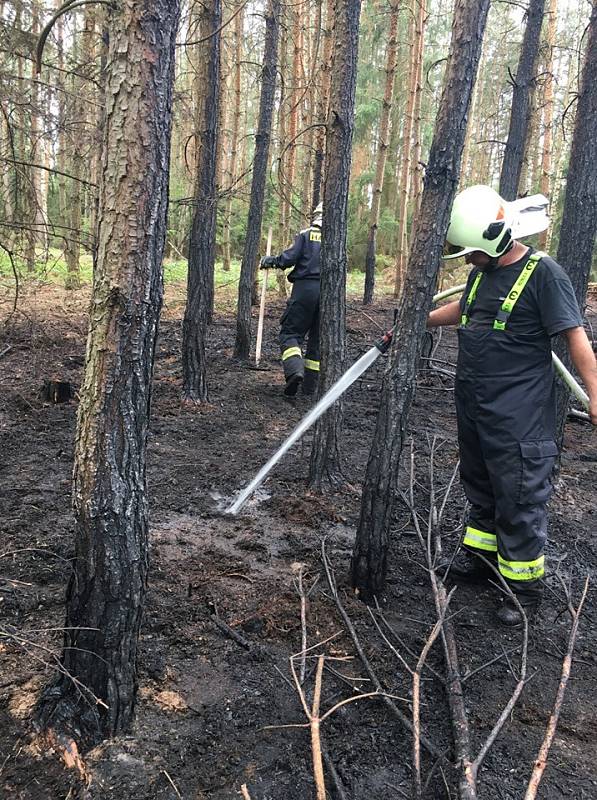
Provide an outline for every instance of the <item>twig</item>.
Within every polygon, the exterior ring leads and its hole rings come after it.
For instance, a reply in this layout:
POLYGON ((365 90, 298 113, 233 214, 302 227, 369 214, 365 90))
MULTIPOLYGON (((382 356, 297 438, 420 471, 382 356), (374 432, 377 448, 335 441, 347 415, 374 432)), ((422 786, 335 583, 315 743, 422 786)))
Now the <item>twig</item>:
POLYGON ((339 800, 349 800, 345 792, 343 784, 331 757, 324 746, 322 744, 322 753, 327 772, 331 775, 339 800))
POLYGON ((413 797, 418 800, 422 797, 421 766, 421 751, 420 740, 421 732, 420 709, 420 688, 422 671, 431 648, 441 631, 444 623, 444 617, 448 609, 449 603, 455 590, 454 587, 447 598, 442 617, 436 622, 423 648, 412 676, 413 680, 412 685, 413 727, 414 731, 413 740, 413 765, 414 769, 413 780, 413 797))
POLYGON ((306 609, 307 599, 304 588, 303 577, 304 564, 298 564, 298 574, 296 584, 297 589, 300 599, 301 636, 301 648, 300 679, 300 683, 303 684, 305 680, 306 664, 307 635, 306 618, 306 609))
MULTIPOLYGON (((325 540, 322 540, 322 559, 329 587, 339 612, 350 635, 365 669, 373 685, 376 689, 380 697, 408 732, 413 733, 412 723, 400 710, 392 700, 390 696, 386 695, 378 678, 365 654, 353 625, 339 597, 332 572, 326 555, 325 540)), ((444 758, 444 754, 439 751, 428 738, 422 735, 421 742, 427 751, 436 758, 444 758)))
POLYGON ((40 74, 41 68, 43 51, 46 40, 53 26, 59 17, 70 11, 74 10, 90 3, 97 3, 107 5, 113 10, 117 7, 109 0, 67 0, 53 15, 42 31, 38 40, 36 51, 36 74, 40 74))
POLYGON ((177 797, 181 800, 182 800, 182 797, 178 789, 170 776, 167 771, 163 769, 161 771, 165 776, 171 785, 174 790, 177 797))
POLYGON ((321 751, 320 722, 325 716, 320 719, 320 706, 322 679, 325 658, 322 654, 318 659, 315 683, 314 696, 310 721, 312 754, 314 775, 317 793, 317 800, 326 800, 325 781, 324 777, 322 755, 321 751))
POLYGON ((561 678, 557 691, 552 712, 549 719, 547 729, 536 760, 527 788, 524 800, 535 800, 538 788, 547 764, 547 759, 556 731, 571 670, 573 654, 582 610, 587 596, 589 585, 589 576, 587 576, 579 603, 576 609, 573 608, 568 593, 568 608, 572 618, 572 625, 569 637, 567 651, 562 666, 561 678))
MULTIPOLYGON (((447 599, 445 587, 434 572, 434 555, 432 549, 432 536, 439 540, 439 531, 434 524, 438 517, 434 503, 433 464, 430 465, 430 507, 427 536, 423 536, 414 501, 415 471, 414 446, 411 442, 410 485, 410 508, 417 535, 426 554, 432 592, 438 620, 443 620, 441 627, 441 635, 447 672, 446 688, 455 749, 455 758, 460 770, 459 787, 461 800, 476 800, 476 774, 472 769, 470 735, 460 675, 457 646, 453 627, 446 617, 447 599)), ((435 450, 435 438, 431 450, 431 463, 435 450)), ((442 545, 438 541, 435 550, 436 554, 442 545)))
POLYGON ((511 696, 490 733, 481 747, 474 761, 474 769, 476 774, 484 759, 508 719, 526 684, 528 644, 528 620, 523 608, 515 594, 495 567, 487 559, 483 559, 485 563, 490 564, 496 573, 500 583, 505 591, 516 606, 521 615, 523 623, 520 668, 519 677, 511 696))
POLYGON ((252 652, 259 652, 260 650, 259 646, 254 645, 240 634, 236 630, 226 623, 216 614, 212 614, 211 618, 214 623, 220 630, 226 634, 246 650, 252 652))

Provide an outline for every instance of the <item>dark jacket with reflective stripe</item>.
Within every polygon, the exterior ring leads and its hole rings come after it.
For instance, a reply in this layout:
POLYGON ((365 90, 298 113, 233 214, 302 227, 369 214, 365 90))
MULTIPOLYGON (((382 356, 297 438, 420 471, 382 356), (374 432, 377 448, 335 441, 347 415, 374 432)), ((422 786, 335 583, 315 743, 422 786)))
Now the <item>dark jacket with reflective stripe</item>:
POLYGON ((284 251, 278 258, 279 265, 283 267, 295 266, 293 270, 288 274, 288 281, 293 282, 308 279, 320 279, 320 270, 321 229, 315 225, 297 234, 291 247, 284 251))

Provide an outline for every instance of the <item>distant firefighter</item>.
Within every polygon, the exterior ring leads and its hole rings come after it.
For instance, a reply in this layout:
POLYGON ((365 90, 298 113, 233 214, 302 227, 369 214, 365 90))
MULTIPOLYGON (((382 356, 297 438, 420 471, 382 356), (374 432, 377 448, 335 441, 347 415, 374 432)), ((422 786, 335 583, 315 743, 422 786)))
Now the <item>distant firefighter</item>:
POLYGON ((279 340, 286 384, 284 394, 291 397, 296 395, 302 383, 303 395, 312 395, 316 390, 320 371, 319 350, 320 253, 321 247, 322 203, 314 209, 311 226, 297 234, 292 245, 278 256, 266 256, 261 261, 261 269, 294 267, 288 275, 288 280, 293 284, 291 295, 281 319, 279 340), (304 358, 302 348, 305 338, 307 342, 304 358))

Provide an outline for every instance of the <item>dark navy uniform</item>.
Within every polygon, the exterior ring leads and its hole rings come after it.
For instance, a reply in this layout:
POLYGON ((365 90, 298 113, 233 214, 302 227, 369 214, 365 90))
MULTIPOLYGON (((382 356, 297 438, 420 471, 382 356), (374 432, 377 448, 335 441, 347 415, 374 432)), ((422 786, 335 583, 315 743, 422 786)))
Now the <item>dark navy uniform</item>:
POLYGON ((499 570, 517 593, 531 595, 537 591, 537 581, 544 576, 544 549, 547 532, 546 504, 551 494, 551 475, 557 452, 555 440, 555 396, 550 337, 583 324, 570 280, 562 268, 548 256, 530 250, 520 261, 484 274, 475 268, 471 273, 461 303, 461 324, 459 328, 459 353, 455 391, 461 464, 461 480, 472 509, 463 544, 473 551, 497 557, 499 570))
POLYGON ((279 336, 285 378, 287 382, 294 376, 304 377, 303 391, 308 394, 314 391, 320 369, 319 352, 319 315, 321 227, 313 223, 311 227, 297 234, 291 247, 286 250, 276 259, 280 268, 294 267, 288 275, 288 279, 293 285, 291 295, 281 319, 281 328, 279 336), (302 346, 306 337, 307 341, 305 356, 303 361, 302 346))

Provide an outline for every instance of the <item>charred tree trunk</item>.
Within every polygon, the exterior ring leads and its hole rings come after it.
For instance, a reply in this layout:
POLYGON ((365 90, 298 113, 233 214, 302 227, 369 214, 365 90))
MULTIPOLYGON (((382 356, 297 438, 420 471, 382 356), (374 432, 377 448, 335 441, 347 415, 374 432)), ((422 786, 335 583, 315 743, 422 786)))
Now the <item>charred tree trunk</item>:
POLYGON ((382 389, 382 400, 364 483, 360 517, 352 559, 352 585, 363 599, 368 599, 384 590, 389 533, 400 460, 409 412, 415 388, 416 369, 427 318, 437 280, 441 254, 453 199, 458 181, 468 115, 490 0, 456 0, 450 53, 425 180, 425 184, 409 257, 405 288, 399 310, 390 361, 382 389))
POLYGON ((247 231, 241 266, 238 297, 237 326, 234 355, 242 360, 248 360, 251 346, 251 304, 252 290, 257 262, 263 212, 264 194, 270 143, 276 78, 280 9, 280 0, 268 0, 266 15, 266 28, 258 126, 256 138, 249 211, 247 225, 247 231))
POLYGON ((516 76, 513 81, 513 96, 508 136, 504 153, 498 193, 506 200, 516 199, 522 169, 526 136, 530 117, 530 101, 532 86, 536 78, 536 66, 539 47, 545 0, 530 0, 527 15, 527 22, 522 43, 516 76))
MULTIPOLYGON (((584 64, 578 98, 574 131, 571 148, 562 221, 557 256, 557 260, 569 274, 580 308, 585 308, 586 294, 591 268, 597 230, 597 2, 594 0, 588 33, 584 64)), ((559 440, 561 444, 569 399, 569 391, 562 385, 558 384, 557 397, 559 440)), ((556 351, 569 368, 570 361, 564 341, 558 341, 556 351)))
POLYGON ((124 0, 112 17, 106 113, 105 143, 101 178, 97 249, 84 382, 81 392, 75 454, 73 497, 76 529, 74 571, 68 587, 62 674, 42 695, 37 710, 41 725, 70 733, 88 744, 127 729, 133 716, 137 686, 137 644, 147 584, 148 556, 148 516, 145 456, 154 350, 162 298, 161 264, 165 239, 175 38, 179 9, 173 0, 124 0))
MULTIPOLYGON (((319 396, 326 392, 343 373, 345 356, 346 284, 347 258, 346 247, 348 194, 350 174, 356 86, 360 0, 339 0, 336 6, 333 66, 327 128, 321 258, 320 341, 321 365, 319 396)), ((341 463, 339 440, 343 406, 338 402, 316 424, 310 463, 309 485, 320 490, 325 482, 334 483, 341 478, 341 463)))
POLYGON ((376 247, 377 230, 379 222, 380 208, 388 146, 390 116, 392 107, 395 74, 396 70, 397 36, 399 5, 398 0, 393 0, 391 7, 389 35, 387 48, 385 88, 380 123, 376 170, 370 216, 365 269, 365 279, 363 304, 370 304, 373 300, 375 281, 376 247))
POLYGON ((201 5, 201 42, 198 61, 203 73, 200 83, 201 97, 196 99, 199 105, 197 120, 199 129, 197 133, 199 145, 197 163, 196 199, 189 246, 187 286, 187 296, 183 326, 182 359, 183 384, 182 391, 183 401, 194 403, 205 402, 208 398, 205 357, 205 341, 213 310, 217 193, 216 182, 220 76, 220 33, 215 33, 221 26, 221 0, 208 0, 201 5))

